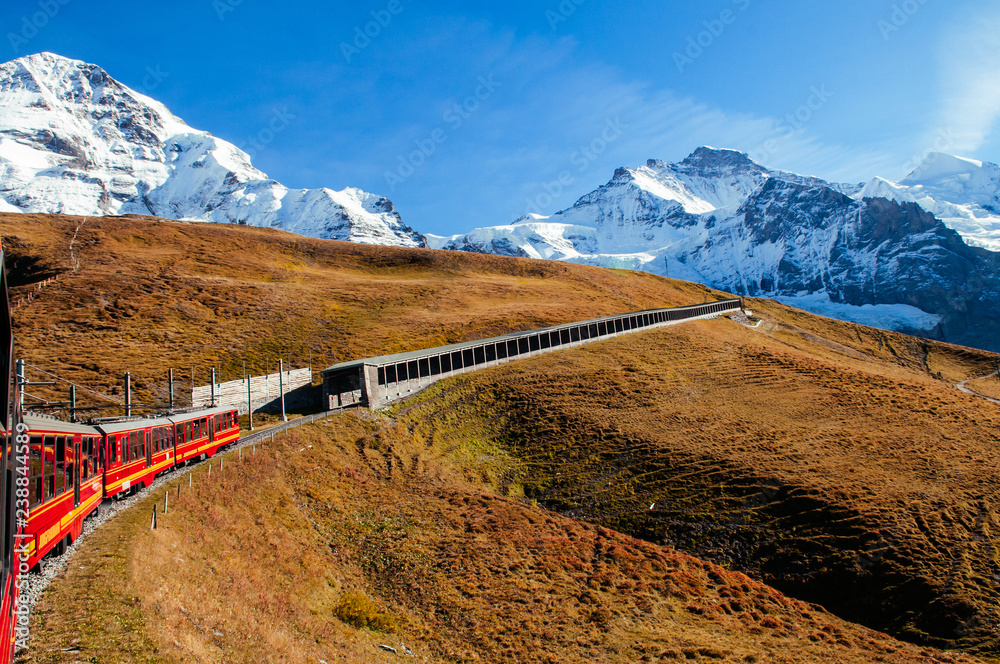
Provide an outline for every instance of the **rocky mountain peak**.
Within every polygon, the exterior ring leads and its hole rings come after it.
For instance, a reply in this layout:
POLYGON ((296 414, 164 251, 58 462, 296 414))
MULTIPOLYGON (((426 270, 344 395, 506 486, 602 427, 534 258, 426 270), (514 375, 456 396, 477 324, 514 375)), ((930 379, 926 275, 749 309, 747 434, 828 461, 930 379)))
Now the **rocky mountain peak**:
POLYGON ((49 53, 37 53, 0 65, 0 211, 93 215, 116 214, 148 214, 167 218, 276 227, 310 236, 389 245, 424 246, 423 238, 404 224, 389 199, 355 189, 288 189, 252 166, 249 155, 228 142, 187 125, 162 104, 120 83, 101 67, 49 53))

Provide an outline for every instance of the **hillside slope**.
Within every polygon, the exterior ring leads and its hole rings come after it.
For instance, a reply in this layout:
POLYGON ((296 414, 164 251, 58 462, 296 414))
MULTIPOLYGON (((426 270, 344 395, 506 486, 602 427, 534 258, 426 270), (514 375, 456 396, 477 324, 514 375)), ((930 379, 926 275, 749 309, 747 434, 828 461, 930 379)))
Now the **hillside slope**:
MULTIPOLYGON (((761 301, 765 323, 753 331, 727 319, 676 326, 598 343, 444 381, 399 408, 391 421, 345 415, 233 460, 181 493, 155 534, 148 530, 149 503, 97 533, 38 609, 29 661, 386 661, 396 657, 376 647, 404 643, 427 661, 650 661, 676 659, 740 661, 974 661, 901 642, 842 620, 848 616, 914 641, 996 655, 998 518, 996 405, 959 393, 951 383, 994 371, 995 355, 832 321, 761 301), (391 634, 357 628, 368 620, 391 634)), ((695 302, 715 296, 702 286, 636 273, 519 259, 308 240, 272 230, 134 219, 0 215, 0 234, 14 261, 15 298, 37 293, 15 311, 19 347, 31 363, 111 392, 125 369, 133 371, 145 399, 162 398, 167 368, 220 366, 233 378, 244 359, 259 372, 267 356, 331 361, 426 346, 627 310, 695 302)))
POLYGON ((767 322, 753 331, 730 321, 679 326, 470 376, 454 392, 428 397, 416 430, 441 443, 453 436, 454 422, 490 420, 497 434, 488 441, 517 460, 504 471, 501 484, 563 515, 579 518, 742 570, 795 597, 820 604, 844 617, 919 643, 999 655, 1000 593, 1000 484, 995 471, 1000 463, 1000 411, 996 405, 958 391, 951 382, 978 362, 977 376, 991 372, 998 358, 790 312, 758 301, 767 322))
POLYGON ((293 366, 307 366, 310 358, 318 369, 342 360, 456 342, 625 311, 703 301, 711 292, 703 286, 599 269, 525 260, 316 240, 269 229, 165 221, 148 218, 77 217, 0 214, 0 234, 12 268, 14 319, 19 348, 29 363, 102 391, 118 394, 125 371, 131 371, 138 399, 165 403, 168 367, 177 371, 178 391, 188 387, 193 366, 198 384, 207 384, 209 368, 219 367, 221 381, 243 377, 243 367, 259 376, 280 357, 293 366))

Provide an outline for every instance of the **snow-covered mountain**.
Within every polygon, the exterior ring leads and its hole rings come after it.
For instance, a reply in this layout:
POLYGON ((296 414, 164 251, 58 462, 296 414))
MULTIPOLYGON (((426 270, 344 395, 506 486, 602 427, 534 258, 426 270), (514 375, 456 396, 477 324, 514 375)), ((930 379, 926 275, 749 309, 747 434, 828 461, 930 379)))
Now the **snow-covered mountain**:
MULTIPOLYGON (((814 312, 1000 351, 1000 298, 1000 254, 967 244, 962 237, 922 206, 947 199, 958 200, 959 185, 968 181, 950 167, 927 173, 927 179, 899 185, 882 180, 861 184, 842 184, 766 169, 739 152, 702 147, 677 164, 651 160, 643 167, 618 169, 609 182, 550 218, 532 214, 508 225, 479 229, 453 237, 426 236, 431 247, 551 259, 643 270, 704 283, 735 293, 773 297, 814 312)), ((988 176, 961 190, 966 211, 988 210, 988 176)))
POLYGON ((253 167, 247 154, 231 144, 187 125, 162 104, 119 83, 98 66, 43 52, 0 64, 0 212, 37 212, 85 215, 144 214, 170 218, 275 227, 310 236, 367 243, 421 247, 424 239, 404 224, 389 199, 357 189, 289 189, 253 167))

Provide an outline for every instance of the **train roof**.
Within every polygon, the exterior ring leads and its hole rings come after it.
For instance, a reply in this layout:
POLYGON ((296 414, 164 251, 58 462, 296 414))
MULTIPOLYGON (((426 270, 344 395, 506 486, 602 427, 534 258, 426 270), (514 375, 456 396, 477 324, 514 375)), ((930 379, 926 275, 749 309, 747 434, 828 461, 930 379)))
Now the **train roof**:
POLYGON ((102 422, 94 425, 97 429, 106 434, 114 434, 127 431, 131 431, 151 427, 166 426, 171 424, 171 421, 165 418, 142 418, 115 422, 102 422))
POLYGON ((50 416, 35 413, 25 412, 22 419, 31 432, 76 433, 84 435, 100 435, 100 433, 95 427, 79 424, 66 422, 50 416))
POLYGON ((231 406, 216 407, 197 410, 184 413, 179 413, 166 416, 166 419, 173 423, 183 422, 211 415, 229 412, 237 409, 231 406))

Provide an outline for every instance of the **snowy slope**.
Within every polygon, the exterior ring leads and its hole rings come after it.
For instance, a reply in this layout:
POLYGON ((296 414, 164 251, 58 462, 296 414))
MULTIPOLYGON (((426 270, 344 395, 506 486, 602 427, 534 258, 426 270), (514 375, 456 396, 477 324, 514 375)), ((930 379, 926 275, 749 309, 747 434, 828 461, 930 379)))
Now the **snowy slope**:
POLYGON ((405 225, 388 199, 356 189, 288 189, 252 166, 248 155, 231 144, 187 125, 160 103, 117 82, 99 67, 45 52, 0 64, 0 211, 43 212, 88 215, 123 214, 149 214, 169 218, 276 227, 311 236, 379 244, 423 246, 422 238, 405 225))
POLYGON ((546 218, 535 215, 510 225, 478 229, 460 236, 428 239, 432 247, 554 259, 605 266, 638 269, 704 283, 736 293, 783 298, 805 309, 850 320, 881 321, 880 326, 1000 350, 1000 336, 993 331, 1000 320, 1000 255, 974 247, 920 206, 914 187, 878 180, 862 185, 841 184, 765 169, 737 151, 700 148, 678 164, 651 160, 637 169, 619 168, 607 184, 582 197, 570 208, 546 218))
POLYGON ((971 244, 1000 252, 1000 165, 939 153, 930 153, 920 165, 897 185, 922 207, 933 214, 959 233, 971 244))

